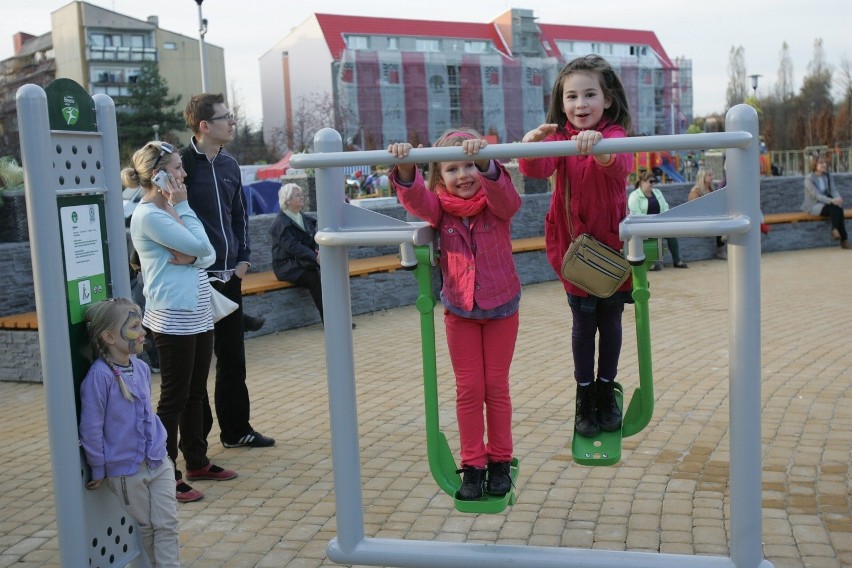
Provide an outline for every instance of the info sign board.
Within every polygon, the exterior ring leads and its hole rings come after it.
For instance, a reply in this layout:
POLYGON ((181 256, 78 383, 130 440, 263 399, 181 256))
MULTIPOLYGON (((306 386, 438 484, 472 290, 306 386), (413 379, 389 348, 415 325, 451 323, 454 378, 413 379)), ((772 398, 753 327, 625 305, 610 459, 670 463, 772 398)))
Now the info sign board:
POLYGON ((106 232, 102 217, 102 199, 67 198, 60 201, 59 213, 65 265, 67 293, 69 312, 69 323, 73 325, 85 321, 85 311, 91 304, 108 298, 107 282, 104 259, 103 243, 106 232))

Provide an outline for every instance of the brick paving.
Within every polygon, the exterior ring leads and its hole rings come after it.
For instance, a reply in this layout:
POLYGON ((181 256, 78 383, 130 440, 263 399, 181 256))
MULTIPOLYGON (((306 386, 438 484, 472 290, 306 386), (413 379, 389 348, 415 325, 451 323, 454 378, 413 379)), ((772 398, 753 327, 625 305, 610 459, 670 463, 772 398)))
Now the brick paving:
MULTIPOLYGON (((689 269, 651 273, 653 346, 655 362, 655 415, 647 429, 624 441, 622 461, 613 467, 576 466, 570 456, 573 385, 569 372, 569 309, 556 282, 525 286, 521 310, 521 330, 512 371, 516 455, 522 461, 515 506, 498 515, 459 514, 431 478, 426 458, 417 315, 412 306, 357 317, 354 333, 366 536, 459 542, 519 544, 725 556, 729 555, 728 280, 724 261, 691 262, 689 269)), ((850 454, 852 447, 852 304, 850 298, 852 255, 834 247, 763 255, 762 340, 763 539, 765 556, 778 568, 852 566, 852 519, 850 515, 850 454)), ((325 546, 336 534, 322 327, 316 325, 247 340, 254 426, 279 440, 273 449, 224 449, 214 428, 209 454, 216 463, 238 470, 240 477, 228 482, 196 482, 206 495, 201 502, 180 505, 182 565, 198 567, 315 568, 337 566, 326 558, 325 546)), ((43 388, 40 384, 0 383, 0 463, 5 464, 0 486, 0 567, 33 568, 59 565, 43 388)), ((440 318, 437 326, 442 426, 457 453, 452 378, 440 318)), ((632 310, 627 309, 620 379, 630 393, 638 381, 632 310)))

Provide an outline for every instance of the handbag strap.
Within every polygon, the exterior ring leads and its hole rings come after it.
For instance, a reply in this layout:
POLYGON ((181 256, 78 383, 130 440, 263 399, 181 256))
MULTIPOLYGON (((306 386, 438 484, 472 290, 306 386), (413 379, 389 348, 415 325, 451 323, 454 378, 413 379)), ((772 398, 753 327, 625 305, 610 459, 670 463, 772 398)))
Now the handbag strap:
POLYGON ((570 205, 570 198, 571 192, 570 179, 568 174, 566 171, 565 182, 565 198, 567 221, 569 230, 569 234, 573 243, 574 240, 574 235, 571 212, 570 205))

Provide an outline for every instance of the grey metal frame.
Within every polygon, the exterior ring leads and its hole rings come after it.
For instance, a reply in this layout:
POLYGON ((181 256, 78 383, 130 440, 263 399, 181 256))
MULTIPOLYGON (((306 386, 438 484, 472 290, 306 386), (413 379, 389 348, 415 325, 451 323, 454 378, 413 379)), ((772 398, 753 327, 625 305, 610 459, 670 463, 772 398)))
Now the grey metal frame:
MULTIPOLYGON (((365 537, 356 398, 347 247, 351 245, 401 244, 403 258, 409 257, 411 246, 431 241, 430 229, 420 224, 409 224, 345 203, 343 166, 433 162, 466 159, 459 147, 415 149, 404 159, 393 159, 383 150, 343 153, 340 135, 330 128, 319 131, 314 140, 315 154, 294 155, 290 162, 296 168, 316 168, 319 230, 317 237, 323 260, 323 295, 333 464, 338 534, 327 546, 328 557, 337 563, 422 568, 507 568, 521 566, 528 568, 584 567, 591 568, 653 567, 772 568, 762 555, 760 407, 760 270, 759 145, 757 116, 753 108, 740 104, 727 112, 725 133, 608 139, 596 144, 594 153, 731 148, 726 165, 728 186, 704 198, 690 202, 653 217, 627 218, 620 227, 621 237, 628 242, 628 255, 634 260, 642 259, 641 237, 728 235, 731 310, 729 371, 731 436, 731 557, 718 557, 510 545, 436 542, 365 537)), ((490 145, 478 156, 498 159, 578 154, 573 141, 490 145)))
POLYGON ((104 193, 105 211, 113 291, 116 296, 130 297, 129 273, 127 269, 128 257, 122 204, 117 131, 114 102, 107 95, 93 96, 99 132, 51 131, 46 93, 40 86, 29 84, 18 90, 16 98, 25 181, 25 190, 39 334, 42 372, 44 383, 60 556, 62 567, 133 565, 142 568, 150 566, 140 549, 133 520, 121 509, 114 495, 105 487, 93 492, 84 489, 86 467, 80 452, 70 349, 69 326, 57 199, 61 195, 104 193))

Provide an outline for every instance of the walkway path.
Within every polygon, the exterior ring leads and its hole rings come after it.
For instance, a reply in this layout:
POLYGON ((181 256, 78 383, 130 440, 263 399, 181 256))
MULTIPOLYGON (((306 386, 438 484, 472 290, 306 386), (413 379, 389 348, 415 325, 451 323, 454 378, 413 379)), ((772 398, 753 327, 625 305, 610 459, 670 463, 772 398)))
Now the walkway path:
MULTIPOLYGON (((569 458, 574 386, 569 372, 569 311, 560 287, 555 282, 525 287, 521 311, 521 332, 512 374, 516 452, 522 463, 515 506, 503 514, 474 516, 455 512, 429 476, 425 453, 417 316, 411 307, 357 317, 354 334, 367 536, 718 555, 728 555, 728 287, 724 261, 693 262, 688 269, 651 273, 657 411, 648 429, 625 441, 623 461, 614 467, 589 468, 576 465, 569 458)), ((852 448, 852 254, 833 248, 763 255, 763 531, 766 557, 778 568, 852 566, 852 519, 850 515, 850 452, 852 448)), ((248 340, 247 345, 255 427, 279 440, 275 449, 223 449, 214 429, 210 453, 215 462, 239 471, 240 478, 227 482, 197 482, 207 495, 201 502, 180 505, 182 565, 194 567, 314 568, 336 566, 325 558, 325 546, 336 533, 322 328, 313 326, 248 340)), ((33 568, 59 565, 42 386, 0 382, 0 567, 33 568)), ((441 382, 441 420, 453 448, 457 450, 452 383, 441 322, 437 322, 441 382)), ((620 381, 630 388, 638 383, 632 311, 627 311, 620 381)), ((67 464, 67 475, 76 475, 76 464, 67 464)))

